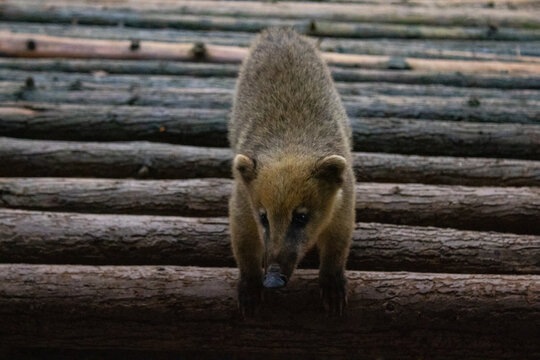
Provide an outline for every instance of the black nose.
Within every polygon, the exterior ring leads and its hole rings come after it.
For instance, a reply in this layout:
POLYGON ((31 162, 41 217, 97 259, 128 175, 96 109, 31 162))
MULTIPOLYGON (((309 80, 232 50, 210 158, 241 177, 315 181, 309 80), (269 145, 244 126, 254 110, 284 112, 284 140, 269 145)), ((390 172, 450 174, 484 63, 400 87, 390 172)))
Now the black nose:
POLYGON ((270 272, 265 275, 265 278, 263 284, 265 288, 278 288, 283 287, 286 285, 287 281, 287 277, 284 275, 280 273, 276 272, 270 272))
POLYGON ((287 277, 281 273, 279 265, 275 264, 269 265, 269 267, 265 275, 265 278, 263 283, 264 287, 269 288, 277 288, 284 287, 287 282, 287 277))

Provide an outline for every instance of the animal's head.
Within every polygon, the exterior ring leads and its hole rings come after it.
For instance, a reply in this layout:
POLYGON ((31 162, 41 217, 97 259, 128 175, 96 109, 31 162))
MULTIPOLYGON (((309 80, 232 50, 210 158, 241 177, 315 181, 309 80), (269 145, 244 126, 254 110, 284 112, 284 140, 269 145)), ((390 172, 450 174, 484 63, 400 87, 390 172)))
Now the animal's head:
POLYGON ((259 163, 244 155, 237 155, 234 160, 233 172, 235 177, 244 183, 249 193, 254 216, 259 226, 259 232, 264 240, 265 249, 264 260, 266 274, 264 285, 271 288, 284 286, 300 260, 315 243, 319 235, 328 223, 336 206, 340 200, 346 161, 342 156, 334 155, 319 158, 301 157, 285 157, 275 160, 259 163))

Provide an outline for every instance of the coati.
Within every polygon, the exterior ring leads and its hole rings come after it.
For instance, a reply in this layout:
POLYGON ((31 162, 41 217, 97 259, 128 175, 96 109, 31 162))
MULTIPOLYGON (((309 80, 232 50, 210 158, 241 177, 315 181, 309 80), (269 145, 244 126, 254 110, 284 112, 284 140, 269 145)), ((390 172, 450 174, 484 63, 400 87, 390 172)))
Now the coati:
POLYGON ((262 32, 253 43, 248 56, 243 62, 238 78, 229 126, 229 141, 235 155, 232 168, 235 181, 229 206, 230 226, 233 252, 239 268, 238 299, 239 308, 244 316, 251 316, 261 301, 263 287, 272 288, 284 286, 306 251, 316 245, 320 255, 319 281, 323 303, 329 313, 341 315, 346 302, 346 278, 344 272, 354 224, 354 176, 351 164, 351 131, 347 116, 334 85, 328 68, 318 51, 311 42, 290 29, 271 29, 262 32))

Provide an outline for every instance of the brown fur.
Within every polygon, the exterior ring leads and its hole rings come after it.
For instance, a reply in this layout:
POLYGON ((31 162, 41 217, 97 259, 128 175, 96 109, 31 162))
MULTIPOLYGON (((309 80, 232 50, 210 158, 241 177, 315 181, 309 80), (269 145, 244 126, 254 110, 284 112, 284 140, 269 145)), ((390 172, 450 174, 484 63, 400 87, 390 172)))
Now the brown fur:
POLYGON ((351 165, 351 131, 347 117, 326 65, 313 45, 290 29, 274 29, 262 32, 252 45, 251 50, 240 71, 229 129, 229 140, 236 155, 233 166, 235 184, 230 203, 230 219, 233 251, 240 270, 239 305, 243 311, 251 312, 261 299, 263 261, 279 264, 283 274, 288 278, 306 251, 316 244, 320 253, 320 279, 324 303, 334 312, 341 313, 345 302, 345 284, 344 269, 354 223, 354 178, 351 165), (306 213, 309 221, 301 227, 294 225, 293 214, 306 213), (262 223, 260 213, 267 214, 268 229, 262 223))

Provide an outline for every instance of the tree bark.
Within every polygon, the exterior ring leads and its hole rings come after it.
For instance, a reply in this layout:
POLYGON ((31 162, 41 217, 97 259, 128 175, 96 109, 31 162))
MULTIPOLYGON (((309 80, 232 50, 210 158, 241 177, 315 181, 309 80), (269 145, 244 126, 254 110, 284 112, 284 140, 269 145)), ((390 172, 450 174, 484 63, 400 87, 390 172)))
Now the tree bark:
MULTIPOLYGON (((0 69, 49 72, 58 71, 69 73, 99 73, 121 74, 184 75, 204 77, 237 77, 238 64, 186 63, 178 62, 121 60, 36 59, 20 59, 0 58, 0 69)), ((336 81, 351 82, 380 82, 410 84, 441 84, 450 86, 467 87, 511 89, 540 89, 540 76, 532 74, 527 75, 489 74, 435 73, 403 71, 394 70, 390 71, 331 67, 332 75, 336 81)), ((6 79, 5 76, 11 72, 2 72, 2 78, 6 79)))
MULTIPOLYGON (((0 70, 0 101, 7 102, 22 100, 37 102, 88 104, 130 105, 176 106, 173 100, 188 90, 208 91, 210 96, 220 90, 229 90, 232 94, 237 80, 223 77, 171 76, 111 75, 97 76, 90 74, 51 72, 36 72, 5 70, 0 70), (30 77, 33 81, 33 86, 29 88, 26 82, 30 77)), ((445 98, 464 98, 468 100, 475 98, 481 103, 483 99, 497 99, 511 101, 519 100, 521 104, 531 101, 533 102, 540 98, 540 90, 510 90, 455 87, 444 85, 397 84, 382 82, 335 82, 336 87, 341 96, 357 97, 397 96, 410 97, 415 96, 432 98, 439 101, 445 98)))
POLYGON ((227 206, 232 183, 229 179, 151 180, 142 181, 138 180, 37 178, 1 178, 0 183, 0 205, 4 207, 28 209, 35 209, 106 213, 150 214, 189 216, 223 216, 227 214, 227 206))
POLYGON ((173 24, 178 21, 179 15, 210 16, 227 16, 237 18, 272 18, 277 20, 308 19, 317 21, 326 20, 342 22, 357 22, 407 24, 445 26, 462 26, 483 27, 492 22, 504 27, 535 29, 540 28, 540 21, 533 10, 512 10, 497 8, 481 8, 473 10, 460 8, 422 8, 399 5, 371 4, 328 4, 313 2, 304 4, 300 3, 262 3, 257 1, 235 2, 203 1, 187 1, 167 3, 152 3, 141 1, 132 1, 127 4, 123 2, 97 1, 90 3, 82 1, 50 0, 46 1, 32 0, 7 0, 3 6, 3 12, 7 19, 23 20, 13 16, 17 14, 31 14, 30 9, 34 10, 33 16, 27 16, 24 20, 32 19, 43 21, 53 21, 60 17, 64 19, 72 17, 94 18, 92 23, 103 24, 119 22, 117 14, 127 7, 134 22, 128 22, 132 26, 158 21, 159 17, 166 17, 159 25, 173 24))
POLYGON ((540 159, 539 132, 539 125, 514 124, 506 123, 502 124, 466 122, 440 121, 432 121, 409 119, 385 118, 364 118, 360 119, 351 119, 354 149, 358 151, 374 151, 392 153, 434 155, 492 157, 507 158, 540 159))
MULTIPOLYGON (((144 214, 191 216, 223 216, 227 214, 232 181, 227 179, 152 180, 68 179, 54 178, 1 178, 0 183, 0 203, 2 207, 41 210, 111 213, 144 214)), ((462 229, 509 232, 524 234, 540 234, 540 189, 532 187, 510 188, 421 185, 417 184, 394 184, 360 183, 356 185, 356 221, 363 221, 427 226, 452 227, 462 229)))
MULTIPOLYGON (((0 135, 5 136, 41 139, 93 141, 124 141, 143 140, 190 145, 228 147, 226 121, 230 112, 225 109, 185 109, 158 107, 130 106, 65 105, 4 103, 0 110, 0 135)), ((354 150, 410 154, 540 159, 540 126, 527 124, 455 122, 388 118, 364 118, 351 118, 354 150)), ((198 102, 206 104, 220 100, 206 97, 195 91, 195 95, 185 95, 193 105, 198 102)), ((383 115, 384 107, 374 100, 373 115, 383 115)), ((411 114, 415 110, 409 106, 411 114)), ((229 97, 228 93, 219 96, 229 97)))
MULTIPOLYGON (((219 177, 230 178, 232 154, 230 150, 222 148, 208 148, 140 142, 118 143, 86 143, 54 141, 25 140, 6 138, 0 138, 0 176, 9 177, 80 177, 174 179, 219 177)), ((432 157, 375 153, 353 153, 355 173, 359 181, 405 183, 416 183, 485 186, 540 186, 540 161, 476 158, 432 157)))
MULTIPOLYGON (((232 154, 230 150, 225 148, 209 148, 141 142, 115 143, 76 142, 25 140, 0 138, 0 161, 3 165, 0 169, 0 176, 17 177, 82 177, 160 179, 210 178, 231 177, 231 164, 232 154)), ((513 178, 519 182, 526 181, 524 176, 521 180, 513 178)), ((518 171, 519 164, 513 171, 518 171)), ((530 162, 523 162, 524 166, 530 162)), ((540 173, 538 181, 540 184, 540 173)))
MULTIPOLYGON (((350 117, 394 117, 399 118, 498 123, 540 124, 540 100, 530 99, 480 98, 474 95, 467 97, 407 96, 395 96, 379 95, 375 97, 371 96, 344 95, 340 97, 350 117)), ((210 109, 228 109, 232 106, 233 92, 226 89, 177 89, 169 96, 159 99, 159 94, 147 93, 133 89, 132 93, 127 96, 111 94, 111 99, 103 99, 107 93, 102 94, 98 92, 90 95, 89 99, 83 100, 77 90, 71 90, 67 96, 69 102, 89 102, 93 104, 102 102, 106 105, 113 103, 115 108, 122 105, 131 106, 135 105, 144 106, 158 105, 162 107, 187 109, 185 108, 210 109)), ((35 90, 24 88, 19 88, 13 92, 12 96, 19 99, 32 99, 35 90)), ((57 108, 45 103, 35 103, 30 102, 21 104, 24 106, 51 110, 57 108)), ((22 106, 17 102, 1 104, 10 107, 22 106)), ((47 95, 48 99, 58 102, 60 99, 53 95, 47 95)), ((73 110, 85 105, 73 105, 73 110)), ((98 107, 108 109, 103 106, 98 107)))
MULTIPOLYGON (((52 105, 41 104, 24 108, 14 103, 15 107, 0 107, 0 131, 1 135, 29 138, 53 138, 58 140, 109 141, 144 140, 177 143, 191 145, 228 146, 226 121, 229 111, 224 109, 190 109, 158 108, 134 106, 92 106, 70 105, 52 105)), ((191 99, 193 105, 199 101, 204 102, 200 94, 191 99)), ((226 98, 230 98, 230 94, 225 94, 226 98)))
POLYGON ((404 83, 405 84, 442 84, 451 86, 510 89, 515 88, 520 88, 535 89, 540 88, 540 76, 532 74, 529 75, 509 74, 482 74, 444 73, 401 71, 396 70, 392 71, 388 71, 360 69, 349 69, 335 66, 331 68, 333 78, 337 81, 354 82, 372 81, 404 83))
MULTIPOLYGON (((14 263, 112 265, 171 265, 194 266, 235 266, 230 244, 227 218, 195 218, 136 215, 105 215, 41 212, 0 209, 0 261, 14 263)), ((537 260, 540 249, 540 236, 477 232, 448 229, 372 223, 357 223, 348 259, 347 268, 353 270, 409 271, 455 273, 540 274, 540 265, 537 260)), ((318 268, 318 258, 313 250, 301 262, 300 267, 318 268)))
MULTIPOLYGON (((427 40, 431 39, 444 40, 467 40, 528 41, 538 40, 539 31, 535 29, 523 29, 508 27, 499 28, 495 31, 490 31, 488 27, 445 26, 421 25, 416 23, 402 24, 337 22, 322 20, 312 21, 308 24, 302 22, 298 20, 292 25, 304 34, 319 37, 368 39, 373 38, 416 39, 420 39, 427 40)), ((243 23, 242 19, 238 19, 234 30, 241 30, 243 23)), ((219 24, 220 17, 214 20, 219 24)), ((265 19, 261 19, 261 22, 270 22, 265 19)))
MULTIPOLYGON (((215 45, 199 43, 194 44, 147 41, 139 42, 136 48, 133 48, 133 42, 125 40, 108 40, 73 38, 34 34, 15 33, 3 30, 0 33, 0 54, 4 56, 30 58, 70 58, 129 59, 138 60, 153 59, 175 61, 202 61, 222 63, 240 63, 247 54, 248 49, 243 47, 215 45)), ((538 74, 540 70, 540 63, 534 61, 526 62, 480 61, 433 59, 410 58, 396 59, 390 56, 374 55, 348 54, 329 52, 323 52, 322 56, 329 64, 359 67, 371 69, 410 69, 416 71, 427 71, 476 73, 538 74)))
POLYGON ((298 358, 326 357, 339 358, 454 358, 533 359, 540 356, 540 347, 537 340, 540 320, 540 277, 532 276, 349 272, 349 302, 345 316, 338 319, 326 318, 320 306, 316 271, 297 271, 285 290, 265 293, 265 301, 256 319, 240 321, 236 308, 236 270, 162 266, 116 267, 108 266, 0 265, 0 313, 4 321, 0 331, 0 347, 11 349, 19 347, 46 348, 176 351, 178 355, 263 357, 268 358, 291 356, 298 358))
MULTIPOLYGON (((421 7, 452 8, 456 7, 471 8, 488 8, 492 7, 514 9, 518 9, 522 8, 529 9, 537 9, 540 5, 534 0, 484 0, 408 0, 405 2, 401 0, 378 0, 377 3, 382 4, 421 7)), ((325 2, 346 3, 371 3, 371 0, 325 0, 325 2)), ((230 1, 245 1, 243 0, 227 0, 230 1)), ((301 0, 289 0, 292 1, 303 1, 301 0)))
POLYGON ((442 186, 411 184, 394 185, 390 184, 361 183, 356 186, 356 199, 357 218, 361 221, 371 221, 387 223, 415 225, 426 225, 467 229, 535 234, 540 234, 540 189, 532 187, 514 188, 480 187, 442 186))
POLYGON ((408 155, 400 155, 380 153, 354 153, 354 169, 358 181, 406 183, 441 184, 458 185, 483 186, 540 186, 540 163, 535 161, 529 161, 501 159, 441 157, 432 157, 408 155))

